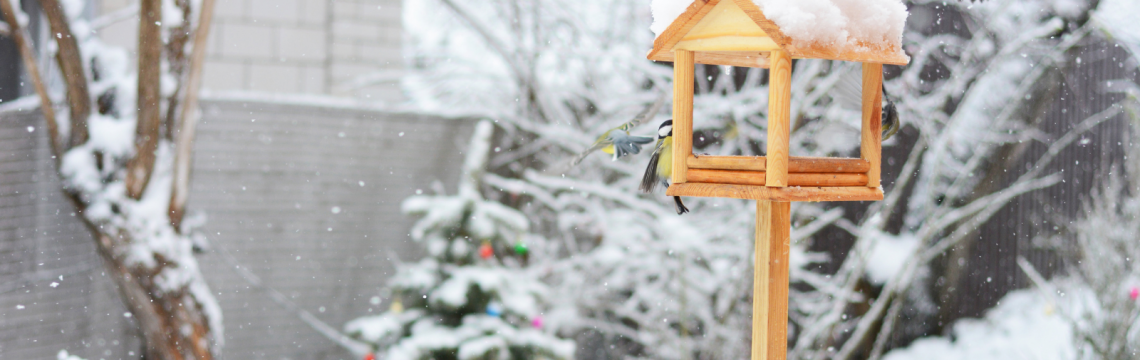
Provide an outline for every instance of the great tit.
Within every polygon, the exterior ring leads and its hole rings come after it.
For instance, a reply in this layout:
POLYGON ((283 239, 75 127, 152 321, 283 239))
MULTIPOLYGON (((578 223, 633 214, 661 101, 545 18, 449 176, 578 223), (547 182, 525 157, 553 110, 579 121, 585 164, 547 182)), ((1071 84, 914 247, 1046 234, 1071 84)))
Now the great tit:
POLYGON ((646 121, 653 118, 664 104, 665 96, 664 92, 659 92, 658 97, 654 103, 647 107, 630 121, 607 131, 598 137, 591 147, 576 156, 571 162, 571 166, 576 166, 588 155, 599 149, 608 154, 612 155, 612 160, 631 154, 639 154, 642 145, 647 144, 653 141, 653 137, 635 136, 630 135, 629 131, 646 121))
MULTIPOLYGON (((648 164, 639 188, 642 192, 652 193, 659 183, 668 188, 672 173, 672 119, 662 122, 658 130, 658 135, 656 145, 648 164)), ((678 215, 689 212, 689 209, 684 205, 679 196, 674 196, 675 208, 678 215)))
POLYGON ((890 97, 884 85, 882 90, 881 119, 882 134, 881 141, 885 141, 897 133, 901 126, 901 123, 898 112, 894 103, 890 98, 890 97))

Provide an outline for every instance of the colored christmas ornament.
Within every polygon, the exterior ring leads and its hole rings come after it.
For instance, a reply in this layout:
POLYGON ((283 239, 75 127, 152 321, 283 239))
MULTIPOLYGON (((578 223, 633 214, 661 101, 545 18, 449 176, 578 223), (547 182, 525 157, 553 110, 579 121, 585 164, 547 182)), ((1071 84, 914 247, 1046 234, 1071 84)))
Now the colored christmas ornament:
POLYGON ((494 255, 494 252, 490 242, 484 241, 479 248, 479 256, 483 259, 488 259, 494 255))
POLYGON ((375 356, 373 353, 369 353, 364 356, 363 360, 375 360, 375 356))
POLYGON ((517 243, 516 244, 514 248, 515 252, 520 255, 524 255, 527 253, 528 249, 527 245, 521 241, 517 243))
POLYGON ((397 314, 401 313, 405 309, 404 308, 401 301, 399 300, 395 300, 390 306, 390 312, 397 314))
POLYGON ((543 326, 543 321, 541 316, 536 316, 532 319, 531 324, 531 326, 537 329, 541 329, 543 326))
POLYGON ((494 304, 489 304, 486 309, 486 313, 490 316, 497 317, 501 316, 502 312, 501 308, 498 305, 494 304))
POLYGON ((1140 298, 1140 288, 1136 287, 1133 287, 1130 291, 1129 295, 1130 299, 1134 301, 1140 298))

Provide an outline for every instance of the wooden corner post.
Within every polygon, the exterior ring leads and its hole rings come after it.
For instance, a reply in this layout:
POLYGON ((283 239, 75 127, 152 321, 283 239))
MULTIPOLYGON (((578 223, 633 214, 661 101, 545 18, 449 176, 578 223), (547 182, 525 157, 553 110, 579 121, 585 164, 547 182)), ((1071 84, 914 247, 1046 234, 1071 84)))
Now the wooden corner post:
POLYGON ((757 201, 757 219, 755 251, 752 338, 751 360, 786 360, 789 280, 790 216, 790 202, 757 201))
POLYGON ((868 182, 866 186, 875 188, 880 187, 882 127, 881 118, 882 96, 882 64, 874 63, 862 63, 862 115, 861 148, 860 155, 862 159, 867 160, 870 164, 870 168, 867 173, 868 182))
POLYGON ((773 187, 787 187, 789 151, 790 109, 792 59, 786 50, 772 50, 770 53, 768 131, 766 162, 766 186, 773 187))
POLYGON ((674 90, 673 113, 673 124, 672 129, 673 133, 672 180, 674 184, 686 183, 688 170, 687 160, 692 154, 693 119, 694 81, 694 52, 685 50, 676 50, 674 62, 674 90))

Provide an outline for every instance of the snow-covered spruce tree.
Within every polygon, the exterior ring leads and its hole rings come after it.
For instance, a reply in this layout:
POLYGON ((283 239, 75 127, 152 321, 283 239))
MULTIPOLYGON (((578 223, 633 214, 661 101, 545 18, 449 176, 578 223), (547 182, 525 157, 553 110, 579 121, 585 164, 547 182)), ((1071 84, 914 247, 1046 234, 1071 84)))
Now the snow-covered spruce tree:
POLYGON ((402 206, 404 213, 423 216, 412 228, 410 236, 427 248, 429 256, 414 264, 401 264, 389 287, 393 304, 390 310, 380 315, 355 319, 346 325, 346 331, 359 339, 374 345, 375 350, 389 360, 450 359, 571 359, 574 353, 574 343, 557 338, 550 329, 543 327, 543 298, 549 294, 547 288, 525 269, 528 245, 536 244, 542 239, 527 235, 528 219, 521 212, 480 196, 480 185, 485 169, 494 127, 490 121, 482 121, 477 125, 463 165, 463 172, 456 195, 415 195, 405 200, 402 206))
POLYGON ((62 76, 67 112, 55 113, 54 94, 42 80, 26 27, 30 21, 17 0, 0 0, 0 9, 23 58, 23 64, 38 95, 51 146, 64 186, 63 190, 94 237, 96 248, 145 342, 144 357, 153 360, 212 359, 220 350, 222 337, 221 310, 200 272, 192 251, 197 240, 182 220, 186 197, 196 109, 197 84, 204 56, 204 47, 213 0, 140 0, 138 71, 129 70, 128 51, 103 44, 82 15, 88 1, 39 0, 50 31, 49 44, 40 44, 52 52, 62 76))
MULTIPOLYGON (((687 199, 694 212, 678 218, 662 194, 638 195, 637 187, 646 157, 611 161, 598 155, 571 169, 566 163, 602 132, 628 120, 671 86, 671 69, 644 59, 652 40, 650 0, 623 2, 601 1, 415 0, 406 2, 404 17, 413 67, 405 85, 416 105, 427 111, 493 116, 506 131, 490 164, 487 184, 501 191, 486 195, 525 211, 538 233, 551 240, 552 246, 532 251, 533 266, 552 284, 556 309, 548 323, 578 336, 579 343, 595 356, 671 359, 732 359, 748 357, 754 203, 721 199, 687 199)), ((854 214, 832 204, 798 203, 793 207, 789 358, 873 358, 895 344, 889 340, 930 331, 939 308, 934 288, 937 259, 969 243, 970 234, 1013 198, 1058 182, 1061 178, 1045 171, 1057 153, 1087 130, 1119 113, 1113 106, 1075 125, 1069 136, 1045 141, 1039 137, 1041 112, 1054 100, 1047 90, 1058 82, 1069 52, 1094 34, 1085 24, 1091 3, 1036 0, 972 2, 915 1, 909 4, 912 14, 903 42, 913 65, 890 69, 886 86, 897 102, 907 129, 885 147, 905 146, 900 175, 895 183, 886 182, 886 199, 854 214), (854 245, 831 256, 811 252, 815 233, 830 227, 854 245), (1006 161, 1029 162, 1003 189, 995 187, 1011 167, 1006 161), (1042 156, 1030 159, 1013 157, 1030 144, 1049 148, 1042 156)), ((766 133, 767 88, 765 70, 704 66, 696 68, 695 151, 720 155, 762 155, 766 133)), ((845 100, 844 84, 860 79, 858 65, 818 60, 798 60, 793 71, 791 153, 800 156, 857 156, 860 108, 845 100)), ((648 136, 667 113, 634 133, 648 136)))

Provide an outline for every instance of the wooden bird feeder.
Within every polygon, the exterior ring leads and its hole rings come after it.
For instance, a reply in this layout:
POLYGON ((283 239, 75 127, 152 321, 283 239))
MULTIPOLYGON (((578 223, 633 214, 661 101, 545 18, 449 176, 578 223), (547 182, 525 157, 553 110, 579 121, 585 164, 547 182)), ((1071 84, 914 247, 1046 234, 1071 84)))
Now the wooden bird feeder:
POLYGON ((898 44, 867 45, 861 42, 853 49, 802 42, 790 37, 751 0, 695 0, 656 39, 648 56, 650 60, 674 62, 673 145, 672 184, 666 192, 671 196, 719 197, 757 200, 756 262, 753 304, 752 359, 782 360, 786 358, 787 337, 788 267, 790 232, 790 201, 877 201, 883 199, 880 178, 882 64, 906 65, 909 59, 898 44), (862 122, 860 159, 793 157, 789 155, 791 72, 793 58, 812 58, 862 62, 862 122), (694 64, 708 64, 766 68, 770 69, 767 156, 696 156, 692 153, 694 64))

